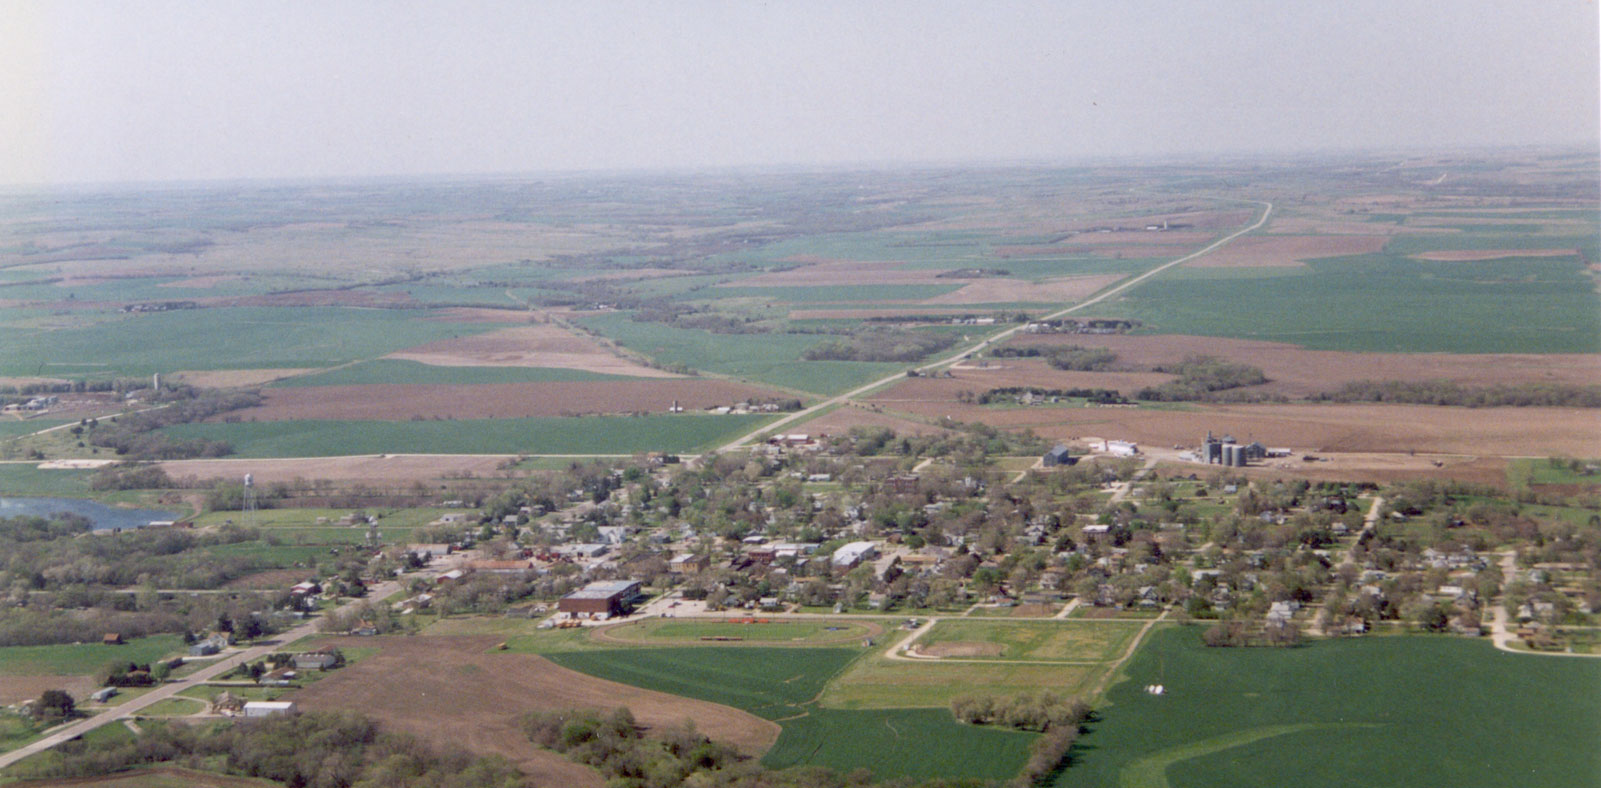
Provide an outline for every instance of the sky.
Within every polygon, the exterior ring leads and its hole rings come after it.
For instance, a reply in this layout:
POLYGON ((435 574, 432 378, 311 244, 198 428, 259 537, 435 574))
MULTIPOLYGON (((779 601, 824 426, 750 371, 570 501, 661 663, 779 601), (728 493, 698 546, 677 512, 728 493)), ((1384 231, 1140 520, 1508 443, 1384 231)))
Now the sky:
POLYGON ((1044 161, 1384 149, 1453 149, 1511 145, 1601 145, 1601 31, 1596 0, 1164 0, 979 1, 605 2, 364 2, 353 0, 160 2, 2 0, 0 21, 0 183, 18 184, 875 164, 1044 161))

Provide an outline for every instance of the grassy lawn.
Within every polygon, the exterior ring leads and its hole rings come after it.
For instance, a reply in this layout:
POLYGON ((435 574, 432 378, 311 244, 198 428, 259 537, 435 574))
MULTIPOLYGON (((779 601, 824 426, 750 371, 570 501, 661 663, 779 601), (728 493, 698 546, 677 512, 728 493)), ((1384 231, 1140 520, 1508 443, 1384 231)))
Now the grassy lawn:
POLYGON ((91 675, 113 661, 129 661, 146 664, 178 652, 183 648, 182 639, 176 635, 157 635, 148 637, 131 639, 122 645, 108 645, 95 643, 37 646, 16 646, 0 648, 0 674, 21 675, 91 675))
POLYGON ((858 650, 835 648, 779 649, 730 646, 721 648, 649 648, 590 651, 549 654, 548 658, 564 666, 607 679, 646 688, 726 704, 774 720, 795 715, 821 692, 825 683, 858 656, 858 650))
MULTIPOLYGON (((1588 474, 1581 471, 1575 471, 1564 463, 1554 463, 1547 459, 1514 459, 1508 461, 1507 473, 1509 484, 1516 487, 1526 487, 1532 484, 1543 485, 1571 485, 1594 486, 1601 485, 1601 474, 1588 474)), ((1585 460, 1587 464, 1599 464, 1601 460, 1585 460)))
POLYGON ((1071 767, 1054 783, 1059 786, 1118 786, 1146 788, 1258 785, 1339 786, 1593 786, 1601 768, 1601 707, 1593 701, 1601 680, 1601 661, 1503 654, 1486 643, 1453 638, 1408 636, 1320 642, 1296 649, 1207 649, 1199 643, 1199 628, 1170 628, 1154 633, 1127 667, 1128 680, 1111 689, 1101 717, 1079 741, 1071 767), (1155 697, 1142 690, 1148 684, 1163 684, 1166 694, 1155 697))
POLYGON ((1113 660, 1123 652, 1142 625, 1134 622, 1019 621, 1009 622, 982 620, 942 620, 918 640, 919 644, 930 646, 943 643, 975 643, 998 644, 1003 648, 998 655, 985 658, 1032 661, 1101 662, 1113 660))
POLYGON ((139 716, 160 717, 181 717, 205 711, 207 706, 205 702, 189 698, 174 697, 158 701, 138 712, 139 716))
POLYGON ((644 451, 693 452, 709 448, 759 427, 773 417, 758 415, 655 414, 644 416, 602 416, 571 418, 475 419, 443 421, 374 421, 298 420, 271 422, 183 424, 164 431, 180 439, 204 438, 232 442, 239 457, 339 456, 390 453, 499 454, 601 454, 626 455, 644 451))
POLYGON ((698 620, 647 619, 639 622, 606 629, 606 637, 654 645, 689 642, 702 642, 702 638, 733 637, 744 641, 791 645, 856 643, 873 631, 862 622, 809 620, 745 624, 698 620))
POLYGON ((6 752, 26 744, 45 730, 47 726, 27 716, 0 710, 0 752, 6 752))

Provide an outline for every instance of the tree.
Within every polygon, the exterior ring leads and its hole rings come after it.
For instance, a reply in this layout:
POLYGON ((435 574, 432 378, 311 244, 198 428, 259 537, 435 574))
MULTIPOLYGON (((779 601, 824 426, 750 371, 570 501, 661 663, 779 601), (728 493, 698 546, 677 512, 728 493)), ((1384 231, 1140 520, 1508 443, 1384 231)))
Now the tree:
POLYGON ((75 703, 71 695, 61 689, 51 689, 43 692, 40 697, 32 706, 32 714, 36 719, 45 720, 57 720, 70 718, 76 715, 75 703))

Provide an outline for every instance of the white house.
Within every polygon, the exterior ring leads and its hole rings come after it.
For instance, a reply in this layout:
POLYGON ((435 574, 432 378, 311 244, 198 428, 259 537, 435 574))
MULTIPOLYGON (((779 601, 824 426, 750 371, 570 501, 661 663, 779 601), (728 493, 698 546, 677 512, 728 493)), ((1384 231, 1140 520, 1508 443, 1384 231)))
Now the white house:
POLYGON ((264 717, 290 713, 295 710, 295 704, 291 701, 250 701, 245 703, 243 708, 244 716, 248 718, 264 717))

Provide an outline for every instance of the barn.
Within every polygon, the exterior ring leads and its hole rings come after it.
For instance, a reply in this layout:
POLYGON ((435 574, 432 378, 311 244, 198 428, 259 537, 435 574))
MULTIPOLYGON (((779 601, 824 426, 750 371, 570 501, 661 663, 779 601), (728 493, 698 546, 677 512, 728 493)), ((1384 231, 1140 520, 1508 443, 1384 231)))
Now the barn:
POLYGON ((590 583, 581 589, 561 598, 558 603, 558 611, 574 617, 608 617, 625 614, 631 609, 631 602, 640 595, 641 582, 632 580, 617 580, 590 583))

